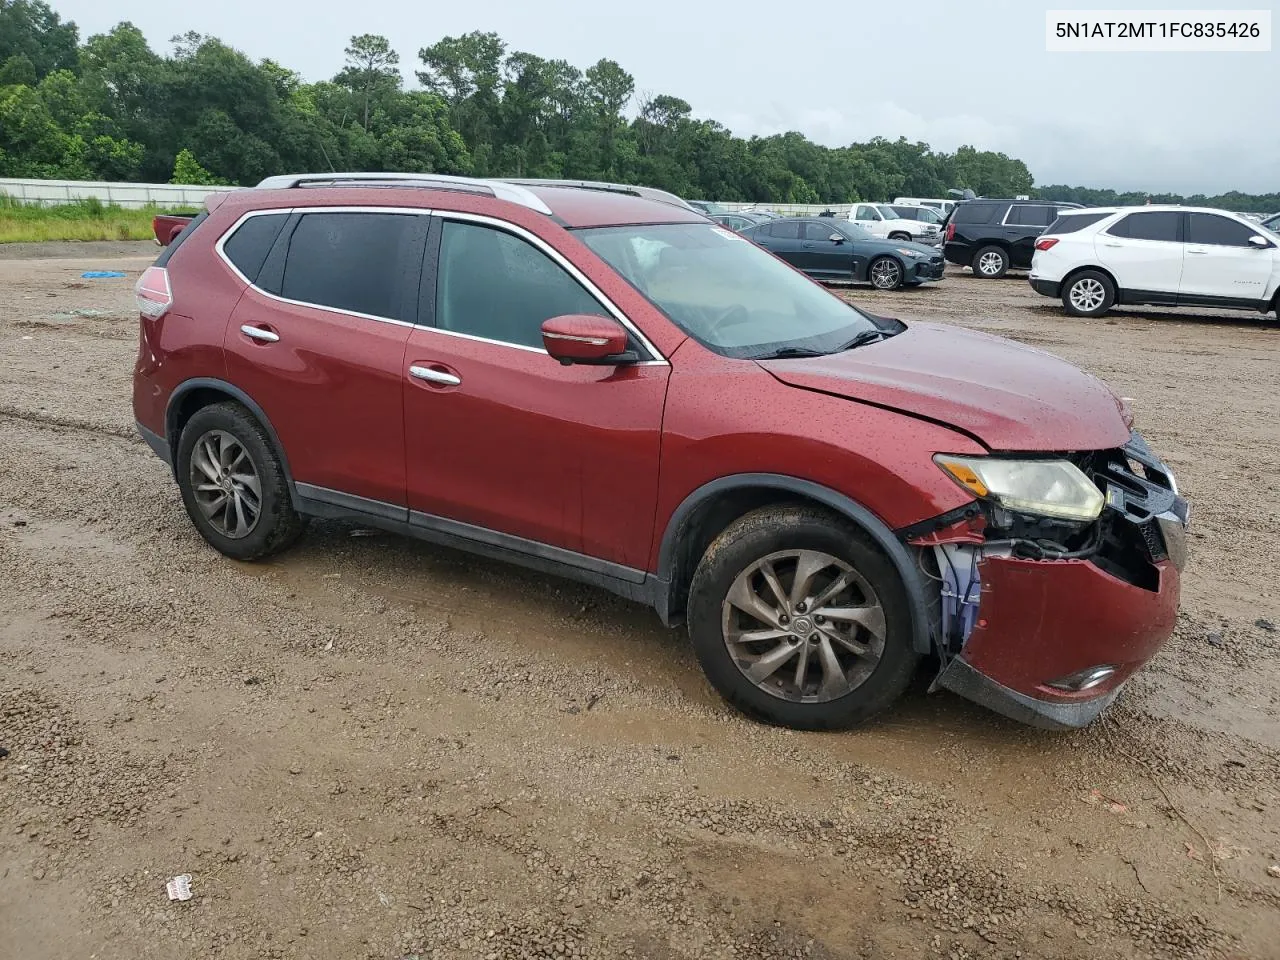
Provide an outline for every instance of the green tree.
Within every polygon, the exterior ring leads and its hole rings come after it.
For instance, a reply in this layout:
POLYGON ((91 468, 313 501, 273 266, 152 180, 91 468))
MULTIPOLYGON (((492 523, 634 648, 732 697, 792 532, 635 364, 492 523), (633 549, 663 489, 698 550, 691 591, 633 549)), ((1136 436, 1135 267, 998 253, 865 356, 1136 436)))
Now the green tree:
POLYGON ((187 148, 183 148, 178 153, 175 160, 173 175, 169 182, 173 184, 188 185, 220 185, 221 181, 215 177, 198 162, 194 153, 187 148))
MULTIPOLYGON (((32 85, 48 73, 61 69, 76 69, 78 61, 78 29, 74 23, 63 23, 57 13, 41 0, 0 0, 0 64, 6 64, 11 58, 20 57, 35 70, 35 76, 22 82, 32 85)), ((0 81, 2 85, 16 81, 0 81)))
POLYGON ((400 85, 399 54, 391 49, 388 39, 380 35, 365 34, 353 37, 345 51, 347 66, 335 78, 335 82, 347 87, 362 98, 363 106, 363 128, 368 133, 370 105, 375 90, 398 91, 400 85))

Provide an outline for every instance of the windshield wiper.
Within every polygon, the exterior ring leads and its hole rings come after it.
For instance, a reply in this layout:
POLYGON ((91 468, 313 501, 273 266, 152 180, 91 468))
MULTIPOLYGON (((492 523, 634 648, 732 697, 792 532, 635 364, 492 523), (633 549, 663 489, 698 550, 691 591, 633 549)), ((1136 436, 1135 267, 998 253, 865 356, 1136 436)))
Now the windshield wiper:
POLYGON ((794 358, 806 358, 826 356, 829 352, 799 347, 785 347, 753 359, 762 360, 794 358))
POLYGON ((842 352, 885 339, 892 335, 880 329, 863 330, 849 341, 839 348, 836 352, 842 352))

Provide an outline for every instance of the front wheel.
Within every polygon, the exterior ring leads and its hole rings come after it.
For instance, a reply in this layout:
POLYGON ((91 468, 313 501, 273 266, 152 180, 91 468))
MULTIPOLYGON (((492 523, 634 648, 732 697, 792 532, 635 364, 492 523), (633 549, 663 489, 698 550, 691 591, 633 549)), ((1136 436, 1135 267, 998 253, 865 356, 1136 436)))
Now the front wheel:
POLYGON ((1115 288, 1109 277, 1099 271, 1087 270, 1076 275, 1064 286, 1061 296, 1065 310, 1073 316, 1096 317, 1106 313, 1115 302, 1115 288))
POLYGON ((899 241, 909 241, 912 239, 910 234, 905 232, 897 231, 896 232, 892 232, 888 235, 888 239, 899 241))
POLYGON ((902 285, 904 277, 903 267, 895 258, 886 256, 873 260, 868 267, 868 277, 875 288, 888 291, 896 289, 902 285))
POLYGON ((706 551, 691 583, 688 613, 689 632, 700 664, 709 680, 728 702, 762 722, 806 730, 842 728, 861 723, 889 707, 906 689, 919 658, 911 644, 911 624, 906 589, 889 560, 866 542, 864 535, 849 522, 820 509, 796 505, 758 509, 733 522, 706 551))
POLYGON ((998 246, 987 246, 979 250, 975 255, 971 264, 973 275, 987 279, 997 279, 1003 277, 1009 268, 1009 258, 1007 252, 998 246))

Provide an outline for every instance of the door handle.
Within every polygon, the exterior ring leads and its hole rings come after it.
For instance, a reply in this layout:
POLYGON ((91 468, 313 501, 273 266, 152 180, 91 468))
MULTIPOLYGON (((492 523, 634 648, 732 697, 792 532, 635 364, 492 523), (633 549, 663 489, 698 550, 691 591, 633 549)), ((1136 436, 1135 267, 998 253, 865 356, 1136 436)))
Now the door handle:
POLYGON ((246 324, 240 327, 241 333, 253 339, 263 342, 267 342, 274 343, 280 340, 279 335, 273 331, 246 324))
POLYGON ((1210 252, 1204 249, 1190 248, 1186 248, 1186 253, 1190 255, 1206 255, 1210 252))
POLYGON ((1122 246, 1122 244, 1115 242, 1105 242, 1101 245, 1112 248, 1118 248, 1122 246))
POLYGON ((432 383, 453 386, 459 385, 461 381, 459 377, 445 371, 417 365, 412 365, 409 369, 410 375, 417 379, 432 383))

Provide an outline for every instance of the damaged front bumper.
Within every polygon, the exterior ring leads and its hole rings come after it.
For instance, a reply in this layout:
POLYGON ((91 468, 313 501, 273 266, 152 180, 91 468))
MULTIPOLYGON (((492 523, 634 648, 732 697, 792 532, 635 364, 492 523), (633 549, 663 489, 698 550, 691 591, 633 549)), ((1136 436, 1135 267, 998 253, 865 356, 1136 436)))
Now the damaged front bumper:
POLYGON ((1173 476, 1136 433, 1122 450, 1090 454, 1080 463, 1102 488, 1107 504, 1098 522, 1096 547, 1065 558, 1019 556, 1019 544, 986 527, 985 515, 974 511, 953 523, 907 540, 933 557, 939 581, 936 639, 943 666, 934 683, 1011 718, 1038 727, 1054 729, 1085 727, 1117 697, 1122 685, 1157 652, 1173 631, 1186 553, 1187 502, 1179 494, 1173 476))

